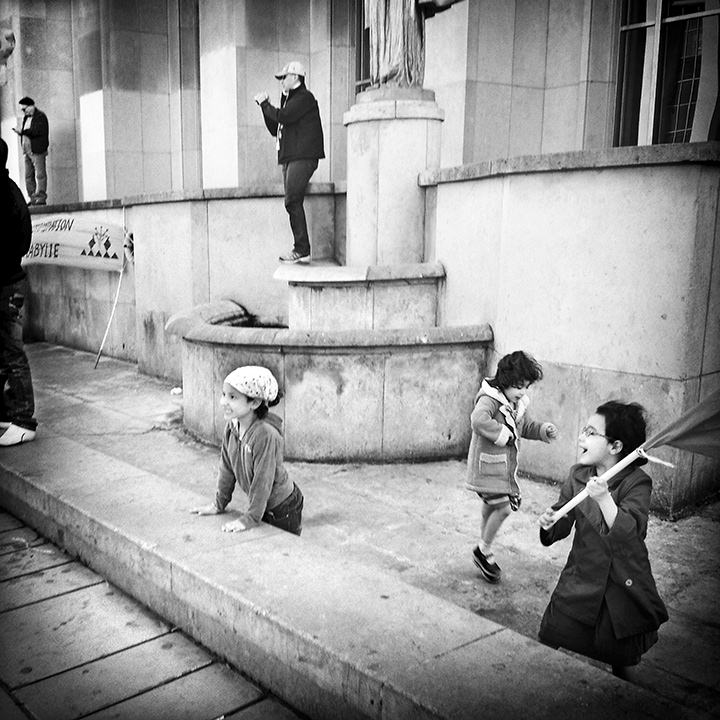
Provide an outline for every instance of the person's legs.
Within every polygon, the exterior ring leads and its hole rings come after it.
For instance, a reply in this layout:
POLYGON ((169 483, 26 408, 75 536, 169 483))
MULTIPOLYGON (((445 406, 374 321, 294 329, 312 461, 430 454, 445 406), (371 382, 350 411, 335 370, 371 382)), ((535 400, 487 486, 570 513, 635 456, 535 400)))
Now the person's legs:
POLYGON ((288 532, 300 536, 302 529, 302 513, 304 502, 304 498, 298 486, 294 485, 293 493, 285 500, 271 510, 266 511, 262 519, 265 522, 288 532))
POLYGON ((289 217, 294 240, 293 250, 301 256, 309 256, 311 249, 303 203, 308 183, 318 164, 318 160, 298 160, 287 163, 283 168, 283 174, 285 190, 285 207, 289 217))
POLYGON ((8 410, 6 409, 5 394, 7 383, 7 376, 0 365, 0 430, 6 428, 10 421, 9 420, 8 410))
POLYGON ((511 511, 508 496, 481 496, 483 500, 482 510, 481 539, 478 545, 473 552, 473 559, 475 564, 481 571, 485 579, 492 584, 500 581, 501 569, 494 560, 494 555, 492 551, 492 543, 500 527, 511 511))
POLYGON ((35 170, 35 178, 37 187, 35 195, 35 204, 45 204, 47 199, 47 180, 46 161, 47 153, 32 154, 32 160, 35 170))
POLYGON ((35 173, 35 169, 31 155, 24 154, 24 164, 25 184, 30 203, 33 204, 35 200, 36 186, 35 173))
POLYGON ((483 505, 483 527, 481 537, 482 541, 489 552, 492 544, 502 524, 511 512, 510 503, 504 503, 500 505, 483 505))
POLYGON ((29 364, 23 348, 22 331, 22 308, 24 300, 24 281, 10 286, 4 286, 0 295, 0 375, 6 376, 8 389, 5 396, 7 420, 18 427, 34 431, 38 425, 34 417, 34 395, 29 364))

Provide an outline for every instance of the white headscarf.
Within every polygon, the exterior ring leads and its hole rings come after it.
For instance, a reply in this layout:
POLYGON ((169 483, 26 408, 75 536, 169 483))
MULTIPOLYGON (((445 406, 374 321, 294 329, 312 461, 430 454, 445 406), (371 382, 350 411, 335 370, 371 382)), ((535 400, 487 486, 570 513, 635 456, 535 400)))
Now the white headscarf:
POLYGON ((234 370, 225 378, 224 382, 230 385, 239 392, 251 398, 259 398, 268 403, 274 401, 278 394, 278 385, 274 376, 267 368, 259 366, 244 366, 234 370))

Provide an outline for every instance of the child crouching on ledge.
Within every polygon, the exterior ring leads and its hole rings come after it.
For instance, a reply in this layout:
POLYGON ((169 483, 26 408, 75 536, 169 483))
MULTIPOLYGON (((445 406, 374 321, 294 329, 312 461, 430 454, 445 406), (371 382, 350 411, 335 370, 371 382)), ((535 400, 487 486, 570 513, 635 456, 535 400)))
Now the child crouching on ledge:
POLYGON ((212 503, 189 511, 201 515, 222 514, 231 500, 235 483, 248 495, 248 510, 238 518, 222 526, 224 532, 241 532, 258 526, 261 521, 297 535, 301 535, 302 523, 303 495, 295 483, 290 480, 283 463, 284 443, 282 432, 282 419, 267 410, 279 402, 278 383, 268 368, 256 366, 243 366, 230 373, 224 380, 220 403, 227 421, 222 443, 216 495, 212 503))

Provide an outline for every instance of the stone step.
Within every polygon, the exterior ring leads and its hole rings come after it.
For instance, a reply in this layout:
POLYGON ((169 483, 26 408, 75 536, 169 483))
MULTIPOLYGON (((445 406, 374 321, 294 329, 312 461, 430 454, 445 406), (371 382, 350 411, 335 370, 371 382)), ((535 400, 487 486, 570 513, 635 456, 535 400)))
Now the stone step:
POLYGON ((330 331, 338 328, 364 330, 417 329, 432 328, 438 325, 438 290, 446 275, 441 262, 382 266, 283 265, 274 272, 274 279, 288 282, 289 288, 289 326, 291 330, 330 331))
POLYGON ((227 534, 220 529, 231 515, 198 518, 187 509, 206 502, 207 497, 67 437, 39 437, 32 445, 6 448, 0 456, 0 504, 128 593, 314 720, 325 718, 462 718, 491 717, 556 718, 561 717, 605 718, 610 710, 618 717, 671 718, 704 717, 565 654, 558 652, 404 582, 390 574, 354 561, 266 525, 249 533, 227 534))

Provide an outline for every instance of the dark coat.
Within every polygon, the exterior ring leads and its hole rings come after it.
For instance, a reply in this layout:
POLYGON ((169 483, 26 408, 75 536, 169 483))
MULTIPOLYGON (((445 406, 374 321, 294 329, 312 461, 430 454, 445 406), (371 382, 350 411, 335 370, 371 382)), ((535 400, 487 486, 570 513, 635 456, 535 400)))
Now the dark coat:
POLYGON ((324 158, 324 140, 318 105, 314 95, 302 84, 289 92, 287 96, 283 95, 280 108, 275 107, 266 100, 260 104, 267 129, 274 136, 279 136, 278 163, 282 165, 295 160, 311 160, 324 158))
POLYGON ((39 154, 46 152, 49 146, 49 123, 46 115, 36 107, 30 125, 18 134, 26 136, 30 139, 32 153, 39 154))
POLYGON ((24 278, 26 274, 21 265, 22 258, 28 251, 31 242, 32 232, 32 227, 30 215, 26 202, 19 188, 7 175, 7 171, 3 167, 0 171, 0 210, 3 228, 0 243, 0 285, 4 286, 11 285, 24 278))
MULTIPOLYGON (((610 615, 615 636, 621 638, 656 630, 668 617, 666 609, 658 593, 652 573, 645 542, 652 482, 648 475, 641 468, 629 466, 609 482, 611 494, 619 509, 612 528, 608 529, 598 505, 588 497, 548 530, 540 529, 540 541, 546 546, 568 536, 574 523, 575 533, 570 554, 553 593, 551 602, 564 613, 587 625, 595 625, 604 599, 610 615)), ((576 464, 562 487, 559 500, 552 508, 558 509, 584 488, 596 469, 576 464)))

